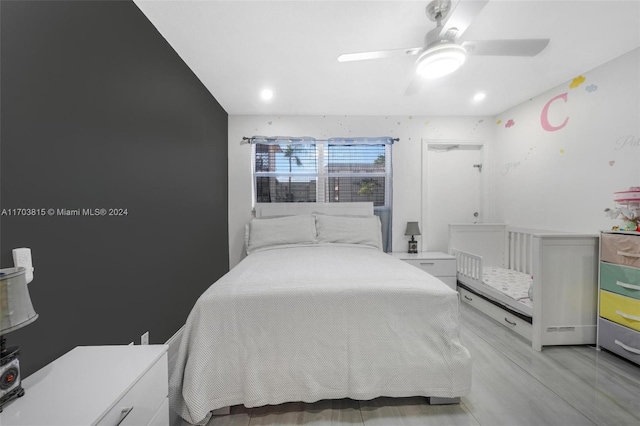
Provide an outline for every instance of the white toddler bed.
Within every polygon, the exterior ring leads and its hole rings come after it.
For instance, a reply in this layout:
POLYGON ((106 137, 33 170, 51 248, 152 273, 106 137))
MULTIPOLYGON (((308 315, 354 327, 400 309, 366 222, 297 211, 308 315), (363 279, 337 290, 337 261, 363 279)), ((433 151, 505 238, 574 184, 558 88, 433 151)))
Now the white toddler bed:
POLYGON ((456 256, 458 287, 461 294, 461 300, 479 309, 532 342, 533 349, 540 350, 547 345, 595 344, 597 315, 596 309, 597 295, 598 235, 569 233, 512 227, 502 224, 451 224, 449 228, 449 252, 456 256))
POLYGON ((294 401, 314 402, 321 399, 426 396, 434 403, 456 402, 471 389, 471 365, 469 352, 459 341, 459 295, 438 279, 382 251, 380 223, 370 203, 364 217, 362 211, 326 208, 295 203, 287 206, 257 206, 257 216, 290 214, 302 211, 320 213, 251 220, 247 228, 247 257, 201 295, 187 319, 169 386, 169 398, 172 408, 189 423, 206 424, 213 410, 240 404, 250 407, 294 401), (353 213, 358 216, 333 216, 341 213, 353 213))

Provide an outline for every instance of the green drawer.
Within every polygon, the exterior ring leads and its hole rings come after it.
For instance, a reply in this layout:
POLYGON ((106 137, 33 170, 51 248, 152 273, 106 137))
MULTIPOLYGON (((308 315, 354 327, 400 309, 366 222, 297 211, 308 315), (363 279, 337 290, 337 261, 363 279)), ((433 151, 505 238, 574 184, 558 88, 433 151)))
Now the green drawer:
POLYGON ((601 262, 600 265, 600 283, 601 289, 636 299, 640 299, 640 269, 601 262))

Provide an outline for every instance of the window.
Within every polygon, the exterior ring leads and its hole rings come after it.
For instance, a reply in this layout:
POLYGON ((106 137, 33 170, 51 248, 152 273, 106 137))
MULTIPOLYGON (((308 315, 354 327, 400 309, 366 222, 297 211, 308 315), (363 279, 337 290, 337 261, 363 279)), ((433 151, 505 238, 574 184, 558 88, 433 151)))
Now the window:
POLYGON ((387 192, 387 184, 386 145, 327 145, 324 168, 326 172, 325 202, 347 202, 368 201, 373 202, 374 207, 384 207, 388 205, 387 192))
POLYGON ((383 239, 388 242, 384 245, 390 250, 390 238, 384 235, 389 233, 391 220, 391 194, 392 184, 391 149, 393 140, 389 138, 370 139, 366 138, 316 140, 312 138, 276 138, 252 137, 254 202, 264 203, 269 202, 373 202, 375 213, 380 216, 383 226, 383 239))
POLYGON ((318 170, 317 163, 317 148, 315 144, 290 143, 274 144, 265 144, 259 143, 254 145, 254 166, 255 202, 317 202, 317 194, 318 170))

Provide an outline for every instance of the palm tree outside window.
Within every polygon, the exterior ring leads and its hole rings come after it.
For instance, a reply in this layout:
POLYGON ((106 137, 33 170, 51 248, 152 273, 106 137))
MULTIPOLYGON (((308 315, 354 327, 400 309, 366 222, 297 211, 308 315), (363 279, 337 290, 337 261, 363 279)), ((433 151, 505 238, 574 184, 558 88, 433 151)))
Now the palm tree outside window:
POLYGON ((375 214, 380 216, 383 227, 383 240, 387 241, 384 246, 390 250, 391 205, 392 175, 391 151, 393 140, 389 138, 360 138, 317 140, 310 138, 278 138, 252 137, 254 202, 373 202, 375 214))

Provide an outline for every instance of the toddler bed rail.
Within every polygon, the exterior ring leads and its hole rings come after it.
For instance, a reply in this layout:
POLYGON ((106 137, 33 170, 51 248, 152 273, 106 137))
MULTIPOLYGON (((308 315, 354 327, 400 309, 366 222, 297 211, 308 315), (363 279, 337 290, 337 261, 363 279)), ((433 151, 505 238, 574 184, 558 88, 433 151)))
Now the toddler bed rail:
POLYGON ((454 249, 450 249, 450 253, 456 257, 456 265, 458 278, 462 277, 467 280, 479 282, 482 282, 483 261, 482 257, 477 255, 454 249))
POLYGON ((597 296, 598 234, 581 234, 512 227, 502 224, 451 224, 449 228, 449 252, 456 256, 458 281, 461 300, 474 306, 532 342, 532 346, 537 350, 541 350, 543 346, 581 344, 595 344, 597 314, 596 310, 597 296), (533 308, 528 311, 520 310, 514 300, 497 292, 487 292, 487 286, 482 284, 483 270, 487 266, 507 268, 533 276, 533 308))

